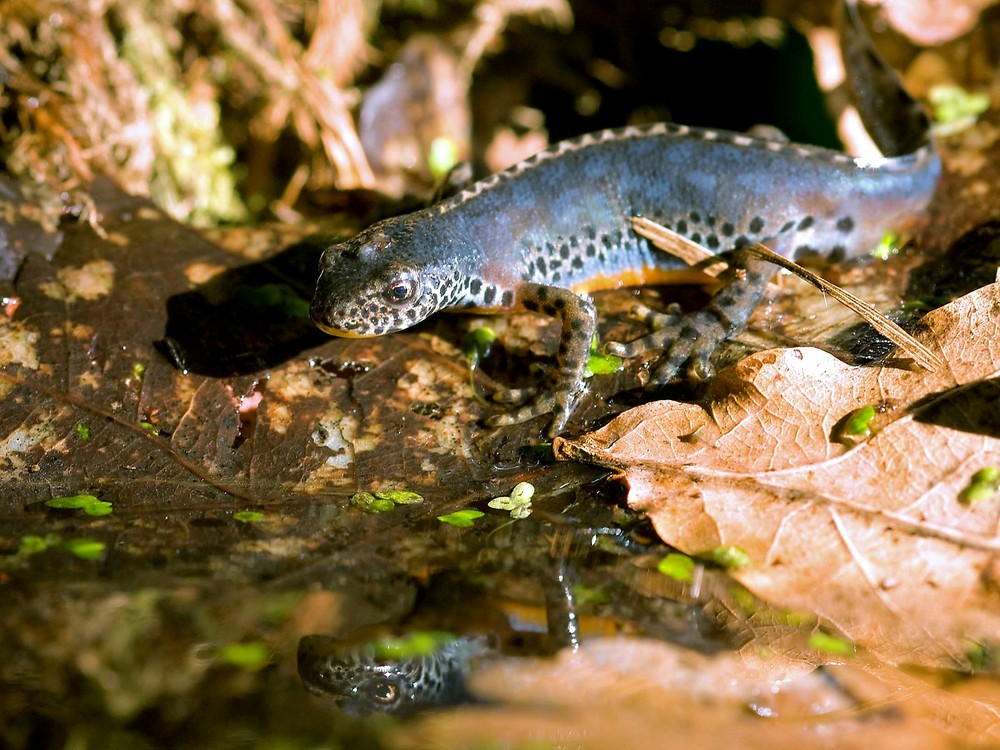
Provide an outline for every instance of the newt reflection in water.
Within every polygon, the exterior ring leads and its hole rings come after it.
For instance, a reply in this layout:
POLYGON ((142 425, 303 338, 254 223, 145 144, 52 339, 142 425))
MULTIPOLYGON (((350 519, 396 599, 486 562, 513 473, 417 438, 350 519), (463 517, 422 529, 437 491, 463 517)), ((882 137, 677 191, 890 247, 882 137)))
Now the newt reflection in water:
POLYGON ((386 636, 372 639, 346 640, 320 635, 310 635, 301 639, 298 648, 298 670, 304 686, 313 693, 327 695, 334 699, 347 714, 360 715, 382 712, 404 715, 435 707, 454 705, 471 701, 472 697, 466 689, 465 676, 473 660, 489 652, 488 639, 483 636, 457 635, 441 632, 418 631, 402 637, 386 636))
MULTIPOLYGON (((545 613, 509 602, 491 601, 482 591, 468 596, 463 586, 444 585, 452 599, 457 595, 467 616, 457 613, 461 621, 484 630, 459 635, 437 630, 416 630, 399 635, 380 627, 345 639, 321 635, 304 636, 299 642, 297 656, 298 671, 304 685, 310 692, 327 695, 335 700, 347 714, 364 715, 379 712, 406 715, 430 708, 469 702, 475 699, 466 689, 465 676, 476 660, 502 651, 501 641, 528 627, 541 637, 541 650, 551 652, 563 647, 576 648, 579 644, 579 629, 573 585, 576 581, 575 570, 564 558, 551 570, 541 573, 545 602, 545 613), (493 624, 474 622, 485 615, 493 624)), ((433 601, 424 607, 437 617, 442 613, 432 611, 442 603, 433 601)))

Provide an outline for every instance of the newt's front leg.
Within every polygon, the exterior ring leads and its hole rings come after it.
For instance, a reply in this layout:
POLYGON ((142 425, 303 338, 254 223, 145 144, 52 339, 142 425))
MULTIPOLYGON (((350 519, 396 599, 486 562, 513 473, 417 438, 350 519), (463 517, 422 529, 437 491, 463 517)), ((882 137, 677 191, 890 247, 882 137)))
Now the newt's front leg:
MULTIPOLYGON (((548 436, 555 437, 564 429, 577 399, 583 388, 583 375, 589 355, 591 342, 596 328, 596 310, 590 301, 564 288, 524 282, 519 291, 519 302, 526 310, 560 318, 562 326, 556 369, 551 378, 548 389, 541 392, 530 402, 510 412, 488 418, 487 423, 492 426, 504 426, 519 423, 544 414, 553 414, 548 436)), ((504 389, 493 396, 499 401, 519 401, 532 391, 504 389)))

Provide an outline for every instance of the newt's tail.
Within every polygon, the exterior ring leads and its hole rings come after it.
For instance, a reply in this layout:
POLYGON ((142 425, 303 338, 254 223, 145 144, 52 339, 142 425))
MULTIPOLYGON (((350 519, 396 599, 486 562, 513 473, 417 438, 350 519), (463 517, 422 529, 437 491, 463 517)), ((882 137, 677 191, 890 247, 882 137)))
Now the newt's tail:
POLYGON ((905 91, 899 78, 878 53, 860 17, 856 0, 844 0, 840 3, 839 22, 840 44, 845 67, 848 89, 869 134, 884 156, 890 157, 911 154, 923 147, 931 145, 931 120, 922 104, 914 99, 905 91))

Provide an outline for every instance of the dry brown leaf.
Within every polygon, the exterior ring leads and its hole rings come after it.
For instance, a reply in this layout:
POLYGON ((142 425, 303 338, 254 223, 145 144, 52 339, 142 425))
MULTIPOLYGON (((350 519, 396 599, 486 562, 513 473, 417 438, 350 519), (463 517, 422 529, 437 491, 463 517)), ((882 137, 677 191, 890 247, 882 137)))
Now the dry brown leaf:
POLYGON ((996 0, 950 0, 944 3, 937 0, 884 0, 883 5, 885 14, 891 26, 907 36, 915 43, 928 46, 942 44, 970 31, 976 24, 982 11, 994 4, 996 0))
POLYGON ((915 679, 902 690, 856 666, 837 667, 827 675, 816 671, 790 672, 769 681, 759 679, 761 662, 736 654, 703 655, 663 642, 630 638, 586 640, 578 652, 563 650, 553 659, 505 659, 484 667, 472 674, 471 684, 477 695, 507 706, 503 711, 475 706, 439 714, 405 727, 393 737, 398 748, 476 748, 502 737, 507 745, 520 747, 530 742, 585 749, 614 747, 681 748, 738 746, 747 748, 870 747, 946 748, 958 741, 984 747, 1000 738, 997 713, 981 700, 983 690, 969 695, 954 694, 915 679), (924 713, 934 701, 951 708, 950 712, 924 713), (864 688, 859 700, 853 690, 864 688), (957 711, 963 718, 951 722, 957 711))
POLYGON ((718 375, 703 406, 665 401, 647 404, 622 415, 603 429, 575 441, 558 441, 556 451, 563 457, 622 469, 630 489, 629 505, 649 514, 663 540, 693 555, 723 545, 736 545, 748 551, 752 563, 732 574, 761 597, 781 607, 817 612, 851 639, 890 661, 940 666, 966 665, 975 650, 1000 643, 1000 535, 1000 496, 965 504, 958 498, 978 470, 1000 464, 1000 381, 1000 284, 984 288, 924 317, 918 338, 942 355, 948 367, 933 373, 885 367, 850 367, 818 349, 800 348, 759 352, 718 375), (871 438, 855 445, 839 441, 839 427, 854 409, 875 406, 871 438))

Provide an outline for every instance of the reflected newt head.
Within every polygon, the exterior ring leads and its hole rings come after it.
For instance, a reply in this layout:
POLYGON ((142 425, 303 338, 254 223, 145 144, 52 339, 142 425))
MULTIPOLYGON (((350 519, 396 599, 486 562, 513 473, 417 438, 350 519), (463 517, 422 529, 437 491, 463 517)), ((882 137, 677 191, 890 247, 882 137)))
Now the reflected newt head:
POLYGON ((442 243, 440 237, 424 237, 427 231, 418 213, 381 221, 350 240, 330 247, 324 251, 320 261, 320 273, 309 313, 317 326, 326 332, 337 336, 356 337, 376 336, 409 328, 436 312, 453 304, 459 293, 464 277, 457 267, 462 251, 456 252, 456 243, 442 243))
POLYGON ((304 685, 311 693, 328 695, 336 700, 348 714, 364 715, 374 712, 394 712, 409 705, 412 695, 412 690, 405 670, 392 663, 383 663, 376 659, 373 649, 357 646, 352 649, 335 639, 322 636, 306 636, 299 643, 297 659, 299 673, 304 685))
POLYGON ((388 713, 403 715, 438 706, 457 704, 468 700, 464 680, 468 661, 486 650, 485 639, 473 636, 457 636, 435 631, 417 631, 408 635, 344 640, 322 635, 308 635, 300 640, 297 651, 298 672, 305 688, 314 694, 332 697, 346 714, 388 713))

